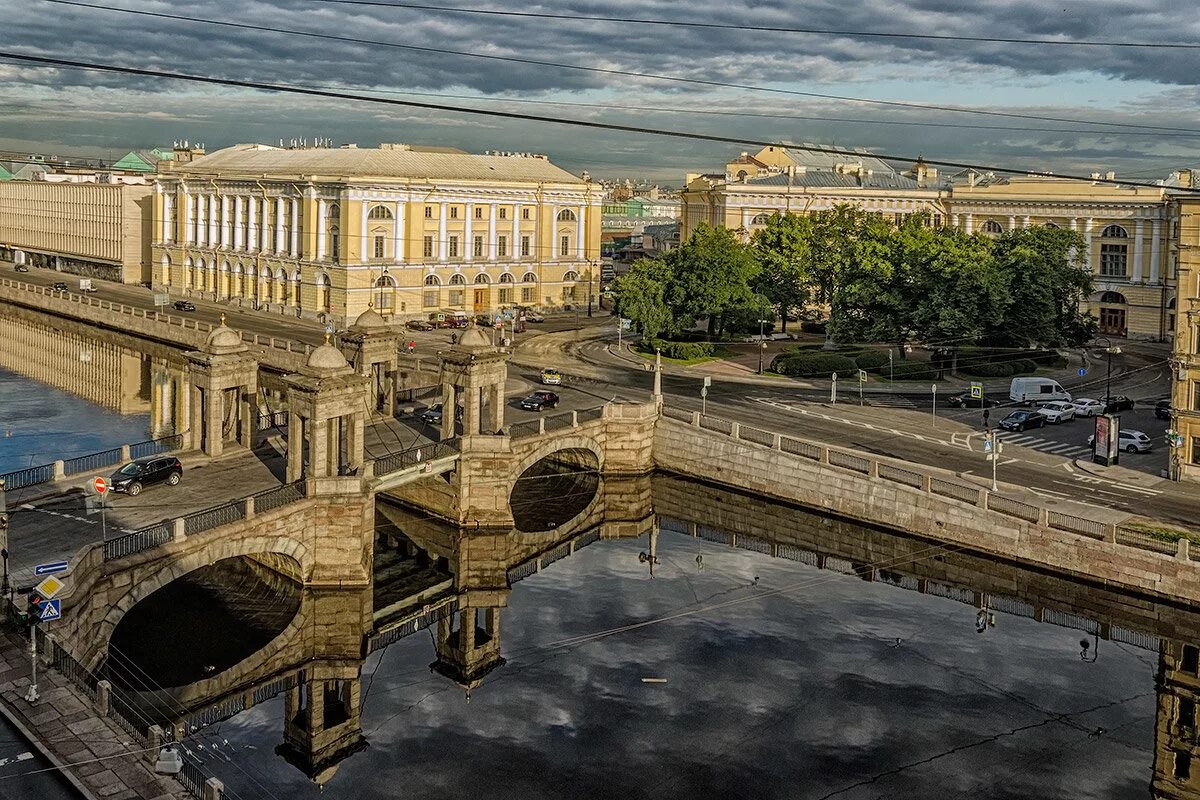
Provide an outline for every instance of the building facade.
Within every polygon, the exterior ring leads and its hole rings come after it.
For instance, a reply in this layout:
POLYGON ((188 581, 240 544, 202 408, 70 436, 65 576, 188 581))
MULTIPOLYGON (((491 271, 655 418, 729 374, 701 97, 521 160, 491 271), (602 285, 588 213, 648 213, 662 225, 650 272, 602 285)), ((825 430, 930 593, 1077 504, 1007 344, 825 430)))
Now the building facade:
POLYGON ((518 306, 565 308, 599 300, 601 188, 553 165, 543 156, 524 154, 473 155, 445 149, 386 144, 370 149, 356 147, 293 149, 244 144, 207 154, 182 150, 162 166, 154 191, 156 227, 153 236, 154 282, 163 288, 348 324, 370 306, 387 318, 414 319, 442 309, 487 314, 518 306))
POLYGON ((1170 430, 1177 435, 1171 450, 1171 468, 1174 478, 1200 481, 1200 196, 1179 193, 1175 203, 1178 213, 1177 278, 1178 298, 1171 309, 1175 326, 1174 342, 1171 362, 1172 410, 1170 430))
POLYGON ((25 263, 78 275, 128 283, 138 283, 150 279, 150 247, 153 207, 151 187, 113 183, 61 183, 36 180, 11 180, 0 182, 0 259, 25 263))

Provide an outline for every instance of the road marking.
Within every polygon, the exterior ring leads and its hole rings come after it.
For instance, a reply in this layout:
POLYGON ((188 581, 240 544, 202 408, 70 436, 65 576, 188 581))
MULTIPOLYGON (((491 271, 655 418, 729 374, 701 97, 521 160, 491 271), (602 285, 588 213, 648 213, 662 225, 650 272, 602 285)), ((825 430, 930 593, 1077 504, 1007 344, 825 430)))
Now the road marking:
POLYGON ((63 518, 94 525, 99 523, 99 521, 47 509, 33 506, 21 506, 24 509, 35 511, 46 514, 57 516, 63 518))

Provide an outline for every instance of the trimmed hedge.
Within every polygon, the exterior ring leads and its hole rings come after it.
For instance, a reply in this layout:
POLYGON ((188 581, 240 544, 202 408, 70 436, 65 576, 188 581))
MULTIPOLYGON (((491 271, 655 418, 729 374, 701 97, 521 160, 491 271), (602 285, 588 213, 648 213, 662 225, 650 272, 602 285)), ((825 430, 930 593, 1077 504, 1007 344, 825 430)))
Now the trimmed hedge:
POLYGON ((855 362, 858 368, 870 371, 875 371, 880 370, 888 364, 890 360, 887 353, 877 350, 868 350, 863 352, 855 357, 855 362))
POLYGON ((892 374, 895 379, 908 380, 933 380, 937 378, 937 370, 931 363, 923 361, 894 361, 892 369, 892 374))
POLYGON ((661 350, 663 356, 679 360, 690 360, 713 356, 717 346, 710 342, 684 342, 660 340, 650 340, 643 342, 640 348, 645 352, 652 353, 657 349, 661 350))
POLYGON ((819 322, 803 321, 800 324, 800 330, 805 333, 820 334, 824 335, 827 331, 827 323, 823 321, 819 322))
POLYGON ((827 377, 835 371, 841 375, 849 375, 854 373, 856 369, 855 361, 847 356, 830 353, 798 353, 793 352, 777 355, 771 365, 772 371, 785 375, 796 377, 827 377))

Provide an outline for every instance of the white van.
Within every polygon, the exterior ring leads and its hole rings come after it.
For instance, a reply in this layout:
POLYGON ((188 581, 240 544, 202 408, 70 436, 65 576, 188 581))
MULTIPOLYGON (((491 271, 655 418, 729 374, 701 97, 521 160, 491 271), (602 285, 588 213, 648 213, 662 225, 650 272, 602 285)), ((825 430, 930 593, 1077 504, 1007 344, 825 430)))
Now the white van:
POLYGON ((1072 401, 1072 396, 1059 383, 1051 379, 1034 377, 1017 377, 1012 379, 1010 386, 1010 398, 1013 402, 1022 403, 1032 403, 1050 401, 1072 401))

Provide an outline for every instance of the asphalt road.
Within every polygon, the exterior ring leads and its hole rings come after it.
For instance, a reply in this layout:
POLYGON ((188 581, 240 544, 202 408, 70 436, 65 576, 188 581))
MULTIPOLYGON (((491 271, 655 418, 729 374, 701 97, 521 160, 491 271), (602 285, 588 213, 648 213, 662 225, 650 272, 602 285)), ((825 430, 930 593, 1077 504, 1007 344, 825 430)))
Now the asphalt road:
POLYGON ((19 732, 6 718, 0 715, 0 798, 35 798, 39 800, 76 800, 82 796, 71 785, 19 732))

